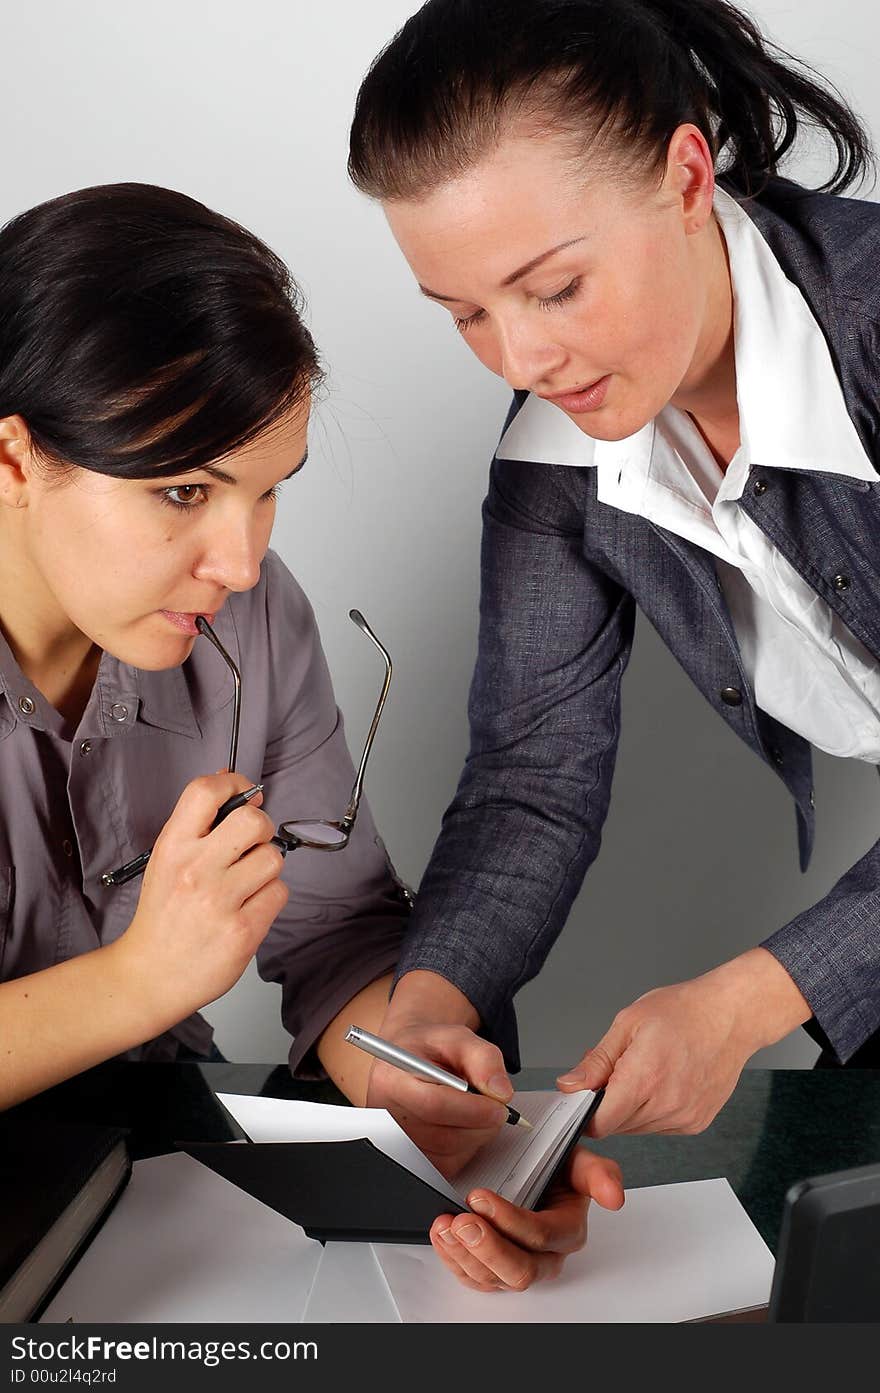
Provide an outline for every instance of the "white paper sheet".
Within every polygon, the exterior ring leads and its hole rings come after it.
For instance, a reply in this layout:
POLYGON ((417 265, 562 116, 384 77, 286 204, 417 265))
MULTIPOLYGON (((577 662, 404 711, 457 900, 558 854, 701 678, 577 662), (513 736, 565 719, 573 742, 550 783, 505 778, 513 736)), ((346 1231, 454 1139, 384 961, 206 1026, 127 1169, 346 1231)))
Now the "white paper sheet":
POLYGON ((303 1318, 305 1322, 330 1323, 349 1321, 364 1323, 400 1323, 400 1317, 370 1243, 333 1241, 325 1245, 318 1273, 312 1288, 303 1318))
MULTIPOLYGON (((775 1260, 725 1179, 629 1189, 623 1210, 612 1213, 591 1205, 588 1243, 582 1251, 567 1259, 560 1279, 539 1284, 524 1293, 480 1294, 458 1285, 430 1248, 401 1245, 375 1245, 374 1249, 402 1322, 559 1322, 677 1322, 767 1304, 775 1260)), ((353 1307, 340 1307, 336 1320, 358 1320, 353 1307)))
POLYGON ((138 1161, 116 1206, 43 1315, 42 1322, 248 1322, 300 1322, 321 1260, 322 1247, 299 1227, 183 1153, 138 1161))
POLYGON ((385 1109, 372 1109, 243 1095, 218 1093, 217 1097, 254 1142, 304 1142, 350 1140, 366 1137, 383 1152, 458 1204, 463 1202, 455 1187, 440 1174, 404 1132, 385 1109))

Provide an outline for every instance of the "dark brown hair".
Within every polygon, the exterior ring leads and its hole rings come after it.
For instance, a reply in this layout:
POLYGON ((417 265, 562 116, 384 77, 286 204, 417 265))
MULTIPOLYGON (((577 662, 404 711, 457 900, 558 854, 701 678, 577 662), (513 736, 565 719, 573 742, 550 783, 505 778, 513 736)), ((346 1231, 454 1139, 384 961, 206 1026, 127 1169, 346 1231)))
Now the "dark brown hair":
POLYGON ((617 169, 663 170, 669 138, 681 123, 691 122, 703 132, 725 177, 745 196, 757 192, 791 149, 803 123, 825 132, 836 153, 836 169, 821 187, 837 192, 863 177, 872 164, 871 146, 862 125, 843 100, 804 67, 766 41, 753 20, 725 0, 428 0, 375 60, 358 94, 350 141, 349 174, 358 188, 374 197, 416 199, 469 168, 491 150, 510 122, 521 118, 537 133, 553 131, 575 136, 581 151, 612 155, 617 169))
POLYGON ((62 196, 19 215, 0 230, 0 417, 20 414, 27 423, 38 456, 50 462, 128 478, 163 476, 195 469, 250 441, 300 403, 322 376, 315 346, 301 318, 301 297, 283 262, 251 232, 185 195, 155 186, 128 183, 89 188, 62 196))

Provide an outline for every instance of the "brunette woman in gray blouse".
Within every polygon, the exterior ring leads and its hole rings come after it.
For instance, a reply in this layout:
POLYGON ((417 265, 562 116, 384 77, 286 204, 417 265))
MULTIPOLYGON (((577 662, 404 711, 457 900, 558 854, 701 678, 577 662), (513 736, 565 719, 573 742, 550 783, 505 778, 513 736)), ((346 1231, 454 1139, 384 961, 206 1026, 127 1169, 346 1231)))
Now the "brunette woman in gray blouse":
POLYGON ((212 1032, 197 1010, 231 988, 255 952, 261 975, 282 985, 282 1017, 294 1038, 290 1066, 306 1076, 327 1067, 355 1099, 363 1095, 359 1059, 337 1060, 342 1025, 379 1020, 406 910, 367 809, 362 807, 347 849, 334 857, 302 849, 284 862, 258 797, 209 830, 221 803, 258 781, 275 821, 299 815, 343 816, 354 776, 310 606, 289 572, 268 549, 278 489, 304 462, 311 389, 320 380, 319 362, 285 266, 249 232, 181 194, 134 184, 89 189, 53 200, 14 219, 0 232, 0 1106, 6 1106, 112 1055, 159 1059, 208 1054, 212 1032), (222 659, 194 625, 204 615, 245 677, 238 773, 218 772, 229 760, 233 681, 222 659), (156 843, 143 879, 108 887, 101 876, 156 843))
MULTIPOLYGON (((296 292, 282 263, 250 233, 184 196, 148 186, 116 185, 71 194, 23 214, 0 232, 0 1039, 0 1108, 113 1055, 164 1058, 208 1053, 212 1033, 197 1011, 231 987, 255 953, 261 975, 282 985, 282 1018, 294 1037, 289 1064, 304 1077, 326 1070, 355 1103, 365 1101, 369 1058, 342 1040, 351 1021, 374 1030, 382 1018, 409 905, 363 805, 344 850, 334 856, 301 847, 285 861, 271 839, 279 819, 343 816, 355 777, 310 606, 291 575, 268 547, 278 489, 305 462, 310 396, 320 374, 315 348, 299 316, 296 292), (244 699, 236 774, 221 771, 229 757, 233 685, 226 665, 195 624, 203 615, 243 675, 244 699), (273 821, 251 801, 211 828, 221 804, 258 781, 273 821), (102 877, 156 843, 143 878, 107 886, 102 877)), ((584 1241, 583 1195, 593 1190, 614 1207, 624 1198, 616 1164, 584 1154, 578 1159, 578 1193, 562 1185, 532 1225, 569 1249, 584 1241)), ((504 1126, 501 1104, 480 1098, 466 1128, 473 1144, 504 1126)), ((438 1123, 451 1090, 440 1088, 438 1123)))

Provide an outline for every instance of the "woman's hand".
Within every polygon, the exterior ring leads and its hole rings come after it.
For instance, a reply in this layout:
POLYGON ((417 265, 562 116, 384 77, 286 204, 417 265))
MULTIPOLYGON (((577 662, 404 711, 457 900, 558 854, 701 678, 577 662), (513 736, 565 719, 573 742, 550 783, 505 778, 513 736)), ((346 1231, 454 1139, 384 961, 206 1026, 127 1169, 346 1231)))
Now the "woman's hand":
POLYGON ((280 850, 270 842, 275 828, 258 806, 261 794, 228 815, 216 829, 209 830, 219 808, 228 798, 253 786, 241 774, 225 773, 196 779, 187 786, 157 839, 145 873, 135 918, 116 946, 125 957, 125 975, 134 974, 140 991, 153 1001, 157 1033, 225 993, 237 981, 288 898, 288 887, 278 878, 284 861, 280 850))
POLYGON ((617 1210, 625 1203, 622 1179, 618 1163, 577 1147, 564 1176, 553 1185, 544 1208, 538 1211, 523 1210, 487 1190, 475 1190, 466 1197, 475 1214, 438 1216, 430 1229, 431 1244, 450 1271, 466 1286, 482 1292, 523 1291, 536 1282, 558 1276, 566 1255, 581 1249, 587 1239, 587 1213, 591 1198, 606 1209, 617 1210))
POLYGON ((811 1009, 784 968, 766 949, 756 948, 694 980, 650 991, 617 1015, 607 1033, 574 1070, 557 1080, 563 1091, 605 1088, 605 1095, 588 1129, 591 1136, 646 1132, 699 1133, 709 1125, 733 1091, 746 1061, 758 1048, 775 1042, 812 1016, 811 1009))
MULTIPOLYGON (((385 1107, 419 1148, 446 1177, 453 1177, 507 1122, 507 1108, 491 1099, 426 1081, 377 1060, 372 1065, 367 1092, 367 1107, 385 1107)), ((506 1100, 513 1094, 500 1051, 465 1026, 413 1023, 400 1027, 386 1017, 378 1033, 414 1054, 427 1059, 506 1100)))
MULTIPOLYGON (((468 999, 446 979, 433 972, 418 970, 405 974, 397 984, 376 1033, 423 1058, 427 1058, 506 1102, 513 1092, 500 1050, 474 1034, 480 1020, 468 999)), ((367 1106, 386 1108, 422 1151, 445 1176, 452 1177, 506 1122, 506 1108, 491 1099, 424 1081, 391 1066, 373 1060, 367 1088, 367 1106)))

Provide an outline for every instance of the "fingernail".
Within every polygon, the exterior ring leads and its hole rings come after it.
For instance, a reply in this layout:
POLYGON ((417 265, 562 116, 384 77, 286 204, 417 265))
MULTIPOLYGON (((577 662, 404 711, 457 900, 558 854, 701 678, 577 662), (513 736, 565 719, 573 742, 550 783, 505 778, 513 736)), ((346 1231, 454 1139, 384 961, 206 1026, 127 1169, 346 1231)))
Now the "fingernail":
POLYGON ((582 1071, 575 1070, 557 1077, 557 1083, 583 1084, 586 1080, 586 1074, 582 1071))
POLYGON ((477 1224, 469 1223, 464 1225, 456 1231, 456 1236, 462 1241, 470 1246, 472 1246, 479 1242, 482 1236, 482 1230, 477 1224))
POLYGON ((490 1200, 483 1196, 479 1195, 467 1200, 471 1209, 484 1216, 490 1218, 494 1215, 494 1206, 490 1200))
POLYGON ((446 1243, 451 1245, 456 1242, 456 1236, 450 1227, 442 1231, 440 1231, 438 1236, 446 1243))
POLYGON ((503 1074, 495 1074, 489 1080, 487 1086, 488 1092, 506 1101, 512 1096, 513 1090, 508 1078, 503 1074))

